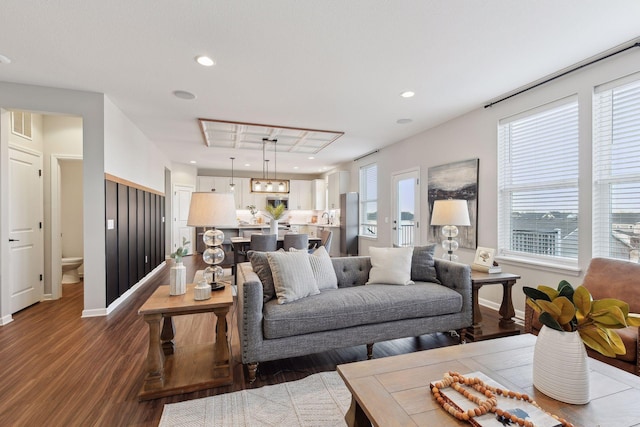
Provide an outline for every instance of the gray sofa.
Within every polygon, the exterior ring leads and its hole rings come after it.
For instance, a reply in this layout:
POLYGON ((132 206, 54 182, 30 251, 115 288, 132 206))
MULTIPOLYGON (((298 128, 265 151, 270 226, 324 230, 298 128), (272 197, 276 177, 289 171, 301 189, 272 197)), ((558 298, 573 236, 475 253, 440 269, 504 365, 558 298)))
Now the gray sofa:
POLYGON ((334 349, 366 344, 368 355, 371 359, 373 343, 383 341, 426 334, 456 330, 463 336, 464 329, 472 325, 472 294, 470 266, 437 259, 435 263, 437 278, 441 283, 419 282, 408 286, 390 285, 364 285, 368 280, 371 263, 368 256, 330 258, 338 279, 338 289, 324 290, 320 293, 286 304, 278 304, 276 298, 263 303, 263 287, 258 275, 254 272, 250 263, 243 263, 239 265, 238 298, 238 323, 242 363, 248 366, 249 381, 255 380, 258 363, 273 360, 310 354, 334 349))

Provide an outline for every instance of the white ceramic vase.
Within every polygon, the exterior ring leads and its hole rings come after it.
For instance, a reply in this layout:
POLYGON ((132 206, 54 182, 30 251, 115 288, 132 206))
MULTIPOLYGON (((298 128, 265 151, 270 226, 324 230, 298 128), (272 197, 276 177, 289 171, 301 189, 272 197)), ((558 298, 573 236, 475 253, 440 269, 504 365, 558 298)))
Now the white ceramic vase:
POLYGON ((271 219, 270 222, 270 230, 269 234, 278 234, 278 221, 274 219, 271 219))
POLYGON ((170 295, 181 295, 186 293, 186 267, 180 262, 176 262, 175 265, 170 268, 170 295))
POLYGON ((590 399, 590 384, 588 362, 585 346, 578 332, 561 332, 543 325, 538 335, 534 351, 533 368, 533 384, 540 391, 550 397, 559 401, 571 404, 587 404, 590 399))

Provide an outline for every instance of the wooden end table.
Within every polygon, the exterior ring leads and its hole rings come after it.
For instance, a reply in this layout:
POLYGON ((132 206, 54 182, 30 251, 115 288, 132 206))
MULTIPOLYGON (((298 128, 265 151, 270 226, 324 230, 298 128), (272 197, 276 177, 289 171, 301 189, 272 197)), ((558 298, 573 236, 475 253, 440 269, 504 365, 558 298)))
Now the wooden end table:
POLYGON ((146 375, 138 396, 140 401, 191 392, 233 383, 231 360, 231 353, 227 337, 227 324, 226 317, 233 304, 232 288, 228 285, 222 290, 212 292, 212 297, 204 301, 194 301, 194 284, 188 284, 186 294, 174 296, 169 295, 169 286, 160 286, 148 299, 139 310, 139 314, 143 316, 149 327, 149 343, 146 367, 146 375), (194 314, 212 312, 216 315, 216 337, 215 344, 196 344, 180 347, 175 346, 173 340, 175 333, 173 316, 194 314))
POLYGON ((486 273, 472 270, 471 276, 472 284, 473 316, 473 323, 472 327, 467 329, 465 336, 469 341, 477 341, 520 334, 520 329, 516 327, 514 319, 515 312, 512 300, 512 287, 521 276, 509 273, 486 273), (503 286, 503 293, 501 305, 499 311, 501 317, 497 326, 486 327, 490 325, 484 325, 485 329, 483 332, 482 316, 479 305, 479 289, 485 285, 493 285, 498 284, 503 286))

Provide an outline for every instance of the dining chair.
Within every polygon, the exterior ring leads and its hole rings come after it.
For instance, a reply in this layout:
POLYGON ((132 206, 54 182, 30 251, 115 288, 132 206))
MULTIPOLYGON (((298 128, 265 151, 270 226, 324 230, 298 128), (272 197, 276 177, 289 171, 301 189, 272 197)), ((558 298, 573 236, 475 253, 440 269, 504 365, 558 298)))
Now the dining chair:
POLYGON ((325 247, 327 253, 330 253, 330 249, 331 245, 333 232, 330 230, 322 230, 319 234, 321 241, 320 245, 325 247))
POLYGON ((276 251, 277 249, 277 235, 273 234, 252 234, 250 238, 250 250, 265 252, 276 251))
POLYGON ((284 235, 283 240, 283 249, 288 252, 290 248, 293 248, 301 250, 308 250, 309 244, 309 239, 308 234, 299 233, 301 234, 293 233, 289 233, 284 235))

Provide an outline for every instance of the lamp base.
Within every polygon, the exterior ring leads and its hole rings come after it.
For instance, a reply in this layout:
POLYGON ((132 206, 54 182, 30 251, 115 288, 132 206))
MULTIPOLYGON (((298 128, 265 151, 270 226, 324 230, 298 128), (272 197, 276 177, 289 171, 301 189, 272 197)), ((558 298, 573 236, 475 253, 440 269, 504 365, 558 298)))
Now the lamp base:
POLYGON ((226 285, 224 283, 218 282, 214 282, 210 284, 211 288, 212 291, 216 291, 224 289, 226 285))

